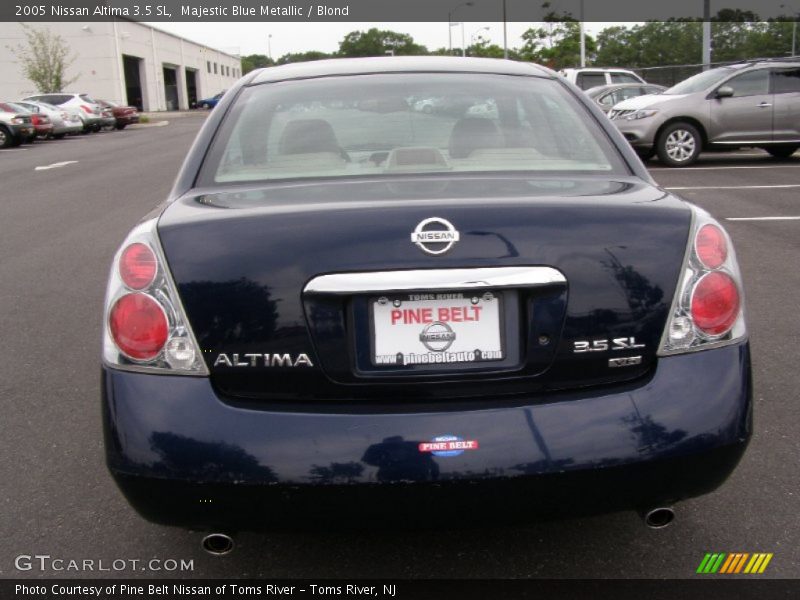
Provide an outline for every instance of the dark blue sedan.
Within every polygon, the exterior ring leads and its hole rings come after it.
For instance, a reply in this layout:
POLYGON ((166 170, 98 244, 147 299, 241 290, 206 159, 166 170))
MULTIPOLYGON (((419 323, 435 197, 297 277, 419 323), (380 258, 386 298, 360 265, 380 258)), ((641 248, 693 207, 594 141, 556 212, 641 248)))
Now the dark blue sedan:
POLYGON ((199 100, 196 104, 199 108, 209 109, 213 109, 219 102, 226 92, 223 89, 223 91, 209 98, 199 100))
POLYGON ((454 58, 380 58, 305 63, 252 72, 227 94, 204 124, 165 203, 130 232, 114 259, 106 297, 103 357, 103 410, 108 469, 133 507, 151 521, 219 533, 206 538, 207 550, 226 553, 233 531, 338 525, 371 527, 396 522, 441 525, 627 510, 639 510, 653 528, 670 523, 675 502, 713 491, 731 474, 751 435, 751 373, 741 277, 729 235, 709 214, 656 186, 621 134, 579 89, 547 69, 513 61, 454 58), (442 98, 453 110, 427 113, 413 109, 418 98, 442 98))

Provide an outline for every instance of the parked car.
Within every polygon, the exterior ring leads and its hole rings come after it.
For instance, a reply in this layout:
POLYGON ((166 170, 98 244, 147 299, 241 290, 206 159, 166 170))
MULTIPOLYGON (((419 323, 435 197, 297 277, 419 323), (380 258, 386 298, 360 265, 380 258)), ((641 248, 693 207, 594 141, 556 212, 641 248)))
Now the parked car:
POLYGON ((652 84, 629 83, 627 84, 615 84, 599 86, 586 90, 587 96, 594 100, 600 109, 607 113, 610 111, 613 106, 624 100, 650 94, 657 94, 662 92, 667 88, 663 86, 652 84))
POLYGON ((209 531, 204 547, 219 554, 231 548, 231 531, 337 523, 444 523, 633 509, 652 527, 669 524, 675 502, 709 492, 721 485, 738 463, 751 435, 751 373, 740 274, 730 237, 711 215, 657 186, 612 122, 589 109, 592 101, 550 70, 521 62, 453 57, 384 57, 300 63, 251 72, 237 83, 200 130, 166 202, 131 231, 113 259, 105 300, 102 390, 107 464, 118 486, 140 514, 156 522, 209 531), (481 116, 409 112, 406 98, 438 97, 498 108, 481 116), (395 113, 359 109, 362 104, 399 107, 395 113))
POLYGON ((35 131, 31 121, 31 113, 19 111, 5 103, 0 103, 0 149, 7 148, 11 146, 17 146, 28 139, 35 131))
POLYGON ((44 114, 31 112, 23 106, 10 102, 3 102, 3 110, 10 112, 17 112, 22 114, 26 113, 30 116, 30 120, 33 127, 33 131, 25 141, 29 143, 33 143, 37 137, 46 138, 50 136, 53 130, 53 126, 48 116, 44 114))
POLYGON ((60 139, 64 137, 68 134, 80 133, 83 127, 82 122, 78 116, 73 113, 66 110, 47 103, 27 101, 16 101, 14 104, 22 107, 32 113, 41 113, 47 116, 50 120, 53 126, 51 134, 53 138, 60 139))
POLYGON ((224 90, 212 97, 200 100, 196 103, 199 108, 210 109, 214 108, 225 94, 227 90, 224 90))
POLYGON ((583 90, 590 89, 597 86, 608 85, 618 83, 646 83, 641 77, 632 71, 618 68, 569 68, 559 71, 560 74, 583 90))
POLYGON ((103 107, 111 110, 115 120, 114 127, 120 131, 130 124, 134 124, 139 122, 139 115, 138 110, 136 107, 124 105, 112 101, 100 100, 96 101, 103 107))
POLYGON ((46 102, 61 107, 68 107, 80 109, 80 117, 82 121, 85 132, 94 131, 99 131, 103 126, 103 120, 101 108, 88 94, 72 93, 53 93, 49 94, 40 94, 26 97, 24 100, 29 101, 46 102))
POLYGON ((116 129, 116 119, 114 115, 113 110, 109 107, 101 106, 101 129, 108 131, 116 129))
POLYGON ((695 162, 702 151, 728 151, 742 147, 760 147, 776 158, 784 159, 792 155, 800 146, 800 121, 796 118, 800 111, 800 61, 773 60, 749 62, 707 70, 681 82, 658 95, 631 99, 614 106, 609 116, 641 156, 649 158, 656 154, 665 165, 672 167, 688 166, 695 162))

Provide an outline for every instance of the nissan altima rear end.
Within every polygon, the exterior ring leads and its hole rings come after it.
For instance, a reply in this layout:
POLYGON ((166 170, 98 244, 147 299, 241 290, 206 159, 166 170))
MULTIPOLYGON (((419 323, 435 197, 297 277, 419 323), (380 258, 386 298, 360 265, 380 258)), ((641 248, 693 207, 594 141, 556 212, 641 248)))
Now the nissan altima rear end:
POLYGON ((547 69, 508 61, 438 58, 383 58, 331 61, 271 68, 249 74, 227 93, 203 126, 166 202, 131 231, 114 258, 105 302, 102 380, 107 466, 133 508, 151 521, 203 530, 231 531, 344 524, 369 527, 397 520, 440 524, 629 510, 644 511, 652 526, 669 523, 675 502, 713 491, 729 476, 745 450, 751 431, 751 379, 742 283, 731 239, 714 217, 656 186, 621 134, 577 88, 547 69), (415 110, 421 98, 435 101, 436 111, 415 110))

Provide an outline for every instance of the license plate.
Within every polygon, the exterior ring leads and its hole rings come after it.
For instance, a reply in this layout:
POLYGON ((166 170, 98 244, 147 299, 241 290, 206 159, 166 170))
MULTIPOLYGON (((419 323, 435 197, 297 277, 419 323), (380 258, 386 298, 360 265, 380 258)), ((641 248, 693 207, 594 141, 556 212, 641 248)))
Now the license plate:
POLYGON ((416 293, 377 298, 372 301, 373 334, 372 361, 375 366, 424 365, 439 365, 495 361, 504 359, 502 343, 500 297, 495 293, 483 291, 479 293, 416 293))

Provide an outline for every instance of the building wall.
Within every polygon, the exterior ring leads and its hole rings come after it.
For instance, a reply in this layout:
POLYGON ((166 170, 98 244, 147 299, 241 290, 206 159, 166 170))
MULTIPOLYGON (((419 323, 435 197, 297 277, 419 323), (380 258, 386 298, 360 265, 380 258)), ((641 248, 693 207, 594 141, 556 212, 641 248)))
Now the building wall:
MULTIPOLYGON (((185 74, 187 68, 196 71, 197 99, 206 98, 228 88, 241 74, 241 63, 238 57, 132 21, 117 20, 112 22, 57 22, 33 25, 37 28, 45 28, 61 36, 77 57, 67 71, 67 78, 78 78, 64 90, 85 93, 102 99, 128 103, 123 66, 123 55, 139 58, 143 108, 148 111, 189 109, 185 74), (177 83, 177 105, 170 103, 164 87, 164 67, 175 68, 177 83)), ((5 49, 6 45, 24 44, 24 30, 16 23, 0 23, 0 42, 4 48, 0 55, 0 100, 14 100, 37 92, 33 83, 25 79, 21 66, 13 54, 5 49)))

